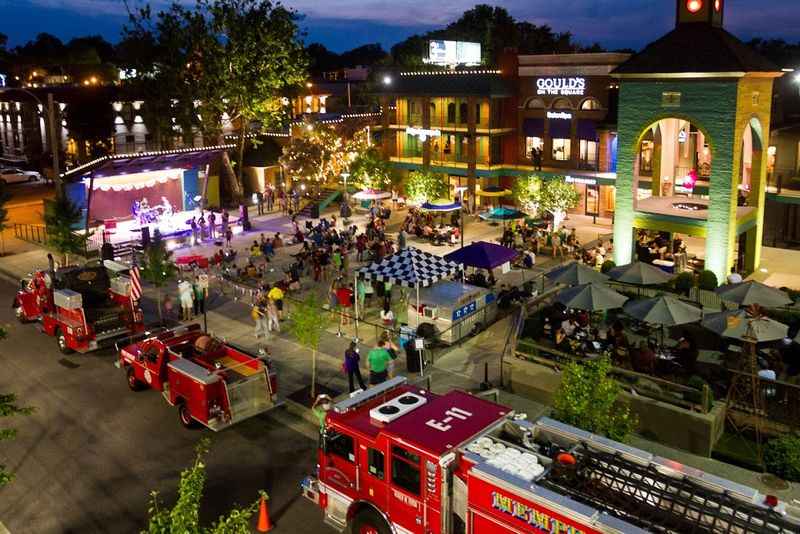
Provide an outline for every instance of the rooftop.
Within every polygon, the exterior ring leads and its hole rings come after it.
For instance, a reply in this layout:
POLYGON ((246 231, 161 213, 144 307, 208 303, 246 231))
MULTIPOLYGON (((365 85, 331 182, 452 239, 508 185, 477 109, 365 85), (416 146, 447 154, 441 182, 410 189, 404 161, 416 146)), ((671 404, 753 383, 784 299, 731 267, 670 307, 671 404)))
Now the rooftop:
POLYGON ((645 74, 685 74, 716 73, 720 74, 769 73, 779 72, 780 69, 761 56, 724 29, 701 23, 679 24, 674 30, 649 45, 612 71, 612 75, 623 77, 645 74))
POLYGON ((502 77, 499 72, 487 70, 463 71, 423 71, 417 71, 386 74, 391 79, 391 83, 379 85, 378 93, 393 95, 434 96, 467 96, 510 97, 516 92, 510 82, 502 77))

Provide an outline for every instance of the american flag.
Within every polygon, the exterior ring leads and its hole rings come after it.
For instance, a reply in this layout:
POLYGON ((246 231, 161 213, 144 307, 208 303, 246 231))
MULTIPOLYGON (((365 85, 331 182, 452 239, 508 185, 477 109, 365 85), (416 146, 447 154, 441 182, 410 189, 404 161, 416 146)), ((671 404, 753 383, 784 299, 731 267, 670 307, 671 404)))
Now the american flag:
POLYGON ((134 256, 130 272, 131 286, 131 298, 134 302, 139 301, 142 295, 141 277, 139 267, 134 256))

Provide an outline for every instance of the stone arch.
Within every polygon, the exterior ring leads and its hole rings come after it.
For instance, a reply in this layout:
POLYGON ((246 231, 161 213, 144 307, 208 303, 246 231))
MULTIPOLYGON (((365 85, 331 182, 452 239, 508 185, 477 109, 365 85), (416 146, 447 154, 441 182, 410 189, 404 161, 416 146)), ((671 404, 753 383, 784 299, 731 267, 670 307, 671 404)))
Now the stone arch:
POLYGON ((566 98, 561 97, 554 99, 551 103, 551 109, 573 109, 572 103, 566 98))
POLYGON ((525 103, 523 107, 526 109, 545 109, 546 105, 542 99, 538 97, 530 97, 525 103))
POLYGON ((583 110, 599 110, 604 108, 598 99, 594 97, 589 97, 580 102, 578 109, 583 110))

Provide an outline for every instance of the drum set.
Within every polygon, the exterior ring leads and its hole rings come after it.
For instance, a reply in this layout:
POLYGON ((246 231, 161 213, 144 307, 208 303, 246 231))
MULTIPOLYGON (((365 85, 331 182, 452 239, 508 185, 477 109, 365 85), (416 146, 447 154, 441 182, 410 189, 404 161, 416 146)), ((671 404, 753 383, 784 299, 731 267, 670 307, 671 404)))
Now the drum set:
POLYGON ((166 197, 161 196, 161 204, 151 207, 146 196, 139 200, 134 201, 131 209, 133 217, 142 227, 150 224, 157 224, 163 221, 169 221, 174 213, 172 205, 166 197))

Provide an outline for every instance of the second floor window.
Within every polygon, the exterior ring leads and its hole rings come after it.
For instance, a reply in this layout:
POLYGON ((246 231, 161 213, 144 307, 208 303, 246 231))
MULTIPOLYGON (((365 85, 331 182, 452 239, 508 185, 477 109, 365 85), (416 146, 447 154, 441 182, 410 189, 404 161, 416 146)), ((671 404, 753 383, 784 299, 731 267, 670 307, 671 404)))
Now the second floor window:
POLYGON ((450 124, 454 124, 456 121, 456 104, 452 102, 448 104, 447 109, 447 122, 450 124))

